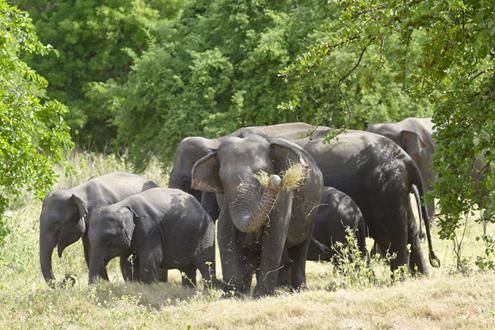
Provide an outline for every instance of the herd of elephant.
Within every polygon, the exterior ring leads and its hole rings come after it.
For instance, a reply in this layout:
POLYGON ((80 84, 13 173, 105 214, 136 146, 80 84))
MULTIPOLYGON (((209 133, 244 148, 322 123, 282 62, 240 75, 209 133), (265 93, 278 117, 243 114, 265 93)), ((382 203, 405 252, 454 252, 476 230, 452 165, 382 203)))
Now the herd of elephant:
POLYGON ((49 193, 44 200, 40 217, 40 260, 42 273, 49 286, 56 284, 52 269, 52 253, 56 246, 60 257, 67 246, 82 238, 85 259, 89 269, 89 282, 93 283, 97 278, 108 279, 106 264, 114 257, 120 257, 120 267, 124 280, 147 283, 167 280, 167 269, 181 270, 183 286, 196 286, 196 271, 199 270, 206 287, 215 287, 241 294, 250 294, 252 275, 256 273, 255 297, 271 294, 281 282, 296 290, 306 285, 305 270, 306 260, 330 260, 334 254, 333 243, 346 241, 346 227, 352 228, 364 258, 367 254, 365 237, 372 237, 379 251, 388 251, 395 256, 390 263, 392 271, 406 264, 412 273, 428 273, 409 194, 415 192, 420 220, 425 226, 430 264, 438 268, 440 262, 433 252, 429 222, 434 213, 434 204, 424 202, 423 194, 432 188, 435 178, 432 168, 433 140, 431 118, 408 118, 400 122, 372 125, 367 131, 347 130, 343 131, 301 123, 294 123, 242 128, 229 135, 214 139, 191 137, 183 139, 177 147, 167 188, 160 188, 153 182, 135 174, 116 172, 94 178, 78 186, 49 193), (297 185, 288 185, 285 178, 295 165, 302 169, 302 178, 297 185), (218 241, 223 279, 215 278, 215 231, 218 241), (260 183, 259 173, 266 173, 266 182, 260 183))

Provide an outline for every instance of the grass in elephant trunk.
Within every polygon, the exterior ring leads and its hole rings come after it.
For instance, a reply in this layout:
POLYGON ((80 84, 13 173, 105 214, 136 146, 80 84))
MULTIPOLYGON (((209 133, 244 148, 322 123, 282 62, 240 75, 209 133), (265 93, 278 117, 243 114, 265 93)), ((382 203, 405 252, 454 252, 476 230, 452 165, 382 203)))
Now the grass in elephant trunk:
MULTIPOLYGON (((295 189, 301 185, 304 181, 306 177, 307 173, 307 168, 303 165, 301 163, 297 163, 292 165, 286 170, 281 173, 282 179, 282 186, 287 189, 291 190, 295 189)), ((267 187, 269 183, 269 175, 264 171, 260 171, 254 175, 262 187, 267 187)))

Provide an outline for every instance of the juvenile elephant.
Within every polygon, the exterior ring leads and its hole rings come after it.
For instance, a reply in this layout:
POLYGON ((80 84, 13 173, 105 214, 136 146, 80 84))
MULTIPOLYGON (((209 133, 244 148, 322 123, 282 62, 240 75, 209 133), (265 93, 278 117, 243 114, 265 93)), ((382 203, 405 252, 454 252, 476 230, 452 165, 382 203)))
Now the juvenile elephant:
POLYGON ((222 208, 218 222, 218 239, 222 265, 223 279, 239 293, 249 293, 253 271, 256 272, 257 283, 254 292, 255 297, 273 293, 281 263, 282 253, 286 250, 293 263, 291 270, 291 286, 295 289, 302 287, 305 283, 305 262, 312 231, 314 212, 320 200, 322 181, 321 173, 314 161, 302 148, 285 140, 264 137, 257 135, 250 135, 244 138, 231 137, 223 139, 215 151, 197 161, 192 169, 192 188, 203 191, 221 193, 216 195, 222 208), (304 169, 302 176, 303 180, 297 188, 289 189, 282 173, 295 164, 304 169), (268 175, 267 181, 263 187, 256 177, 263 171, 268 175))
MULTIPOLYGON (((52 269, 52 256, 53 250, 57 245, 59 258, 61 257, 64 249, 82 237, 85 260, 89 267, 89 243, 87 238, 88 216, 96 207, 114 203, 123 199, 128 196, 157 186, 154 182, 137 175, 119 172, 113 172, 92 179, 75 187, 51 192, 44 199, 40 216, 40 261, 42 273, 45 280, 49 285, 53 285, 55 279, 52 269)), ((121 260, 121 266, 124 277, 129 276, 129 265, 126 260, 121 260)), ((107 279, 107 273, 103 272, 99 275, 107 279)))
MULTIPOLYGON (((389 138, 406 151, 416 164, 422 176, 425 192, 431 191, 436 178, 433 168, 432 160, 435 149, 435 144, 432 137, 433 129, 432 118, 417 118, 411 117, 395 123, 379 123, 370 125, 367 129, 367 131, 385 136, 389 138)), ((427 203, 428 215, 431 219, 434 215, 434 201, 432 200, 427 203)))
POLYGON ((334 246, 335 243, 339 242, 343 244, 347 244, 347 235, 346 228, 349 228, 354 234, 356 238, 358 247, 363 257, 367 257, 366 241, 365 243, 366 233, 366 226, 364 218, 359 208, 353 200, 346 194, 332 187, 323 187, 322 192, 321 203, 316 214, 314 222, 313 238, 308 251, 307 260, 318 261, 323 260, 330 261, 336 252, 334 246))
POLYGON ((88 236, 91 248, 90 253, 90 262, 89 283, 93 283, 97 279, 100 269, 104 269, 109 260, 117 256, 125 257, 132 253, 138 256, 139 262, 137 271, 139 280, 145 283, 150 283, 158 279, 159 269, 179 269, 183 274, 183 286, 196 286, 196 272, 198 268, 207 288, 213 283, 216 285, 215 267, 214 224, 210 217, 193 196, 177 189, 163 188, 153 188, 128 197, 117 203, 100 207, 90 214, 88 236))

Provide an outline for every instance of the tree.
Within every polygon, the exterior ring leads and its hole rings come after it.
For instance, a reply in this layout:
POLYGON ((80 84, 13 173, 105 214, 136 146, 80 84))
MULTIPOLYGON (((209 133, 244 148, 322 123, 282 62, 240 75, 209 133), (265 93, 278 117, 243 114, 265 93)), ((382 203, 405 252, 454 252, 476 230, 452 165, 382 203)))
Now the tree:
POLYGON ((49 80, 48 95, 57 98, 70 107, 67 117, 75 141, 81 147, 100 151, 111 148, 116 131, 113 121, 115 114, 110 111, 110 105, 100 98, 98 92, 100 88, 98 84, 110 80, 121 83, 125 81, 132 59, 147 48, 149 40, 153 38, 159 38, 168 19, 175 17, 187 0, 78 0, 74 1, 30 0, 15 0, 13 2, 30 13, 35 23, 37 33, 42 41, 53 46, 56 51, 42 57, 35 56, 30 64, 49 80))
MULTIPOLYGON (((380 62, 380 50, 375 48, 364 61, 369 69, 361 74, 356 81, 346 81, 347 86, 332 87, 328 78, 350 60, 353 49, 343 50, 316 73, 302 85, 284 81, 280 76, 280 71, 296 60, 299 55, 321 35, 320 27, 330 25, 339 14, 340 6, 319 0, 313 0, 302 3, 298 1, 256 2, 241 0, 216 0, 210 1, 191 2, 174 23, 168 26, 167 38, 155 43, 136 59, 126 83, 114 82, 100 85, 99 96, 115 108, 118 131, 117 143, 128 148, 131 159, 139 167, 143 167, 151 155, 157 155, 164 163, 168 161, 180 139, 190 135, 215 136, 226 134, 241 126, 268 124, 299 120, 317 124, 341 125, 345 123, 361 129, 368 120, 398 119, 405 114, 430 114, 429 102, 413 102, 403 90, 402 74, 397 73, 398 64, 388 63, 386 72, 377 74, 374 65, 380 62), (297 102, 288 102, 298 89, 306 92, 297 102), (372 84, 367 77, 371 71, 379 84, 372 84), (354 105, 344 116, 341 111, 347 104, 354 105)), ((388 57, 398 56, 401 47, 391 42, 386 51, 388 57)))
POLYGON ((2 217, 8 205, 9 197, 17 195, 24 189, 32 190, 40 196, 50 188, 55 179, 54 164, 64 159, 64 151, 72 146, 68 127, 63 119, 66 109, 61 103, 49 99, 45 97, 46 80, 40 76, 23 61, 20 57, 35 54, 46 54, 50 49, 39 42, 36 36, 30 19, 27 14, 11 6, 0 0, 0 242, 6 233, 6 229, 3 225, 2 217))
MULTIPOLYGON (((376 49, 386 57, 386 48, 382 45, 392 38, 398 38, 397 43, 402 44, 405 51, 393 60, 398 63, 408 63, 412 57, 416 67, 408 75, 405 95, 414 100, 425 100, 433 106, 436 131, 437 152, 434 161, 439 180, 435 188, 435 196, 439 198, 441 208, 440 223, 440 235, 444 238, 454 238, 456 228, 462 225, 461 216, 476 206, 486 207, 479 197, 481 191, 487 195, 483 197, 493 203, 495 187, 493 167, 495 156, 493 149, 495 142, 495 50, 493 42, 495 38, 495 8, 492 1, 426 0, 411 0, 407 1, 389 0, 376 1, 361 0, 340 2, 342 10, 338 19, 331 24, 296 63, 289 65, 284 72, 285 77, 296 85, 293 99, 297 101, 306 81, 313 82, 311 76, 320 69, 325 62, 344 49, 352 49, 353 61, 346 64, 344 69, 330 77, 333 81, 345 83, 356 78, 364 69, 363 58, 371 49, 376 49), (472 175, 475 162, 482 160, 483 176, 472 175)), ((375 72, 383 70, 379 65, 373 65, 375 72)))

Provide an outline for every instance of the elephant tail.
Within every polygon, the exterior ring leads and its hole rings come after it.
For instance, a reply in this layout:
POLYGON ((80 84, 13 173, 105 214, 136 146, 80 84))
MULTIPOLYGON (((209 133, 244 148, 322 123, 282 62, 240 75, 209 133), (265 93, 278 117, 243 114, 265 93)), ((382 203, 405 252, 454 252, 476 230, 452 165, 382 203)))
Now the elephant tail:
POLYGON ((429 253, 429 260, 432 267, 439 268, 441 264, 439 259, 433 251, 431 235, 430 228, 430 223, 427 211, 425 202, 423 197, 424 193, 423 184, 423 180, 420 172, 417 166, 412 159, 408 158, 406 162, 408 171, 410 175, 412 185, 416 186, 420 207, 420 223, 423 219, 424 222, 428 245, 429 253))

